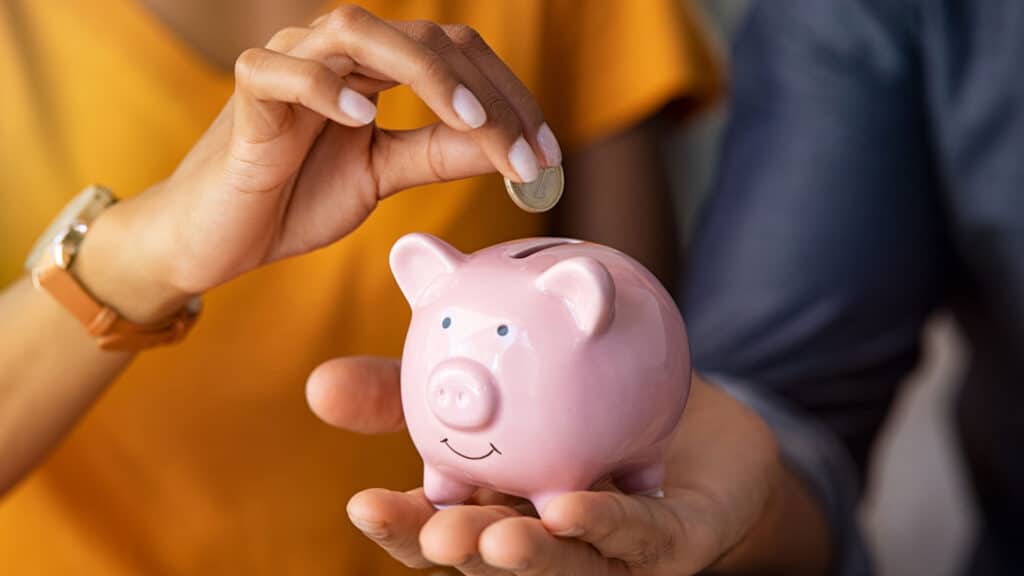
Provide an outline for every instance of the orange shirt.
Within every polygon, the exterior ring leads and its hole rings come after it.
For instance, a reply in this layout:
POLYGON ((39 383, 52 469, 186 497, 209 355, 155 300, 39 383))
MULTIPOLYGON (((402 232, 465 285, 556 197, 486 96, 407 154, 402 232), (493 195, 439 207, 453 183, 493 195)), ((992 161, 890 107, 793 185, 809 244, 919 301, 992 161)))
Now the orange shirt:
MULTIPOLYGON (((398 356, 409 314, 385 264, 391 243, 407 231, 425 231, 440 235, 466 251, 507 239, 545 233, 545 219, 515 210, 494 176, 406 192, 384 202, 361 229, 334 246, 251 273, 207 294, 205 315, 183 345, 143 353, 107 392, 45 463, 0 502, 0 574, 398 574, 407 572, 349 526, 344 510, 347 499, 357 490, 375 485, 405 490, 421 483, 421 465, 406 434, 362 438, 321 424, 305 406, 304 380, 314 366, 331 356, 362 353, 398 356)), ((131 0, 13 0, 0 7, 0 285, 13 281, 33 240, 64 203, 87 183, 103 182, 122 195, 134 194, 167 176, 216 115, 233 88, 231 75, 212 68, 131 0)), ((474 26, 537 94, 566 152, 639 121, 674 97, 708 98, 716 88, 715 69, 691 22, 675 0, 583 1, 376 0, 363 3, 383 18, 465 22, 474 26)), ((379 120, 383 126, 406 127, 432 122, 432 114, 403 88, 382 96, 379 120)))

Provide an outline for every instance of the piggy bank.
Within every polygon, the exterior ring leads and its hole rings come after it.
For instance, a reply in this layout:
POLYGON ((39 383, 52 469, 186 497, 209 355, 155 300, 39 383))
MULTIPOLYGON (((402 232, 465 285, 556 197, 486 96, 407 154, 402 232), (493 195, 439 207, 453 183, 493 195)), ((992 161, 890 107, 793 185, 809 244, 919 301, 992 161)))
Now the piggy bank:
POLYGON ((690 382, 689 350, 683 320, 670 295, 650 272, 629 256, 606 246, 569 239, 533 238, 496 245, 467 255, 431 235, 411 234, 400 238, 389 253, 394 278, 413 309, 401 366, 401 395, 408 431, 425 464, 423 485, 426 497, 438 507, 461 503, 480 486, 529 499, 540 513, 551 498, 567 491, 584 490, 608 478, 626 493, 658 495, 663 481, 666 444, 684 409, 690 382))

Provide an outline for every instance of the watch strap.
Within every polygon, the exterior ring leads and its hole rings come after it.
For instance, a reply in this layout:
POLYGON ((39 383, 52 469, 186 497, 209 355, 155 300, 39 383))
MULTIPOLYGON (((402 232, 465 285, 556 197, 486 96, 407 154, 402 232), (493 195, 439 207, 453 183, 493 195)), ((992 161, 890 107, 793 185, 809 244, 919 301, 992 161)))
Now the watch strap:
POLYGON ((51 265, 33 270, 33 281, 37 287, 49 293, 85 326, 89 334, 95 338, 100 348, 107 350, 136 351, 151 347, 177 342, 185 336, 198 317, 198 306, 186 305, 174 315, 159 322, 150 324, 136 324, 123 319, 114 309, 99 303, 81 285, 70 272, 58 266, 51 265))

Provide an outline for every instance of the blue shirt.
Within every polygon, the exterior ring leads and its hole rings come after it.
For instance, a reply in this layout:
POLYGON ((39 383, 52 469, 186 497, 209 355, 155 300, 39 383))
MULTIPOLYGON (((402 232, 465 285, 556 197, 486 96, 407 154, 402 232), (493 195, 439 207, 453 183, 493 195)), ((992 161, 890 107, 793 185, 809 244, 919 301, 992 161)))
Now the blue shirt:
POLYGON ((982 513, 982 536, 969 573, 1009 574, 1024 563, 1013 531, 1024 518, 1024 2, 1013 0, 771 0, 756 3, 741 30, 734 50, 733 103, 714 192, 704 209, 691 254, 684 305, 696 369, 712 375, 762 410, 776 427, 788 457, 804 472, 831 515, 846 573, 865 573, 866 563, 852 560, 857 546, 850 516, 871 448, 901 381, 917 363, 924 322, 940 309, 952 311, 970 344, 971 362, 958 399, 957 425, 982 513))

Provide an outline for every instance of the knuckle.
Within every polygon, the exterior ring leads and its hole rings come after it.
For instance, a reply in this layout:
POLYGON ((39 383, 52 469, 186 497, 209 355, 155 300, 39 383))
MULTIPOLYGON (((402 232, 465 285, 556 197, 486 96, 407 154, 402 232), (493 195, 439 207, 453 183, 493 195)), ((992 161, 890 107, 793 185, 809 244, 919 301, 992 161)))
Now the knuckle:
POLYGON ((614 531, 625 519, 623 507, 611 492, 600 491, 588 494, 589 503, 580 509, 581 521, 587 532, 593 535, 599 541, 603 540, 610 536, 614 531))
POLYGON ((450 25, 445 27, 448 37, 456 44, 460 46, 480 43, 486 46, 481 35, 471 26, 463 24, 450 25))
POLYGON ((300 63, 299 72, 301 76, 301 80, 298 86, 300 93, 299 97, 305 101, 304 95, 312 94, 322 87, 328 86, 334 77, 324 66, 312 61, 304 61, 300 63))
POLYGON ((352 4, 347 4, 338 7, 333 10, 326 19, 325 22, 330 27, 341 30, 345 29, 349 29, 357 27, 371 17, 370 13, 360 6, 352 4))
POLYGON ((411 23, 411 36, 416 40, 431 47, 441 46, 445 43, 451 43, 441 26, 431 21, 425 20, 419 20, 411 23))
POLYGON ((475 32, 468 35, 461 40, 454 41, 466 55, 471 58, 480 61, 488 61, 500 59, 489 45, 480 34, 475 32))
POLYGON ((666 558, 671 558, 678 541, 678 534, 672 529, 660 529, 648 538, 639 537, 634 540, 631 545, 635 551, 631 554, 625 554, 625 559, 631 565, 638 568, 648 568, 654 566, 666 558))
POLYGON ((516 135, 524 131, 519 118, 507 100, 501 95, 495 91, 488 91, 480 96, 481 103, 485 110, 487 115, 488 123, 493 122, 495 126, 500 126, 503 130, 516 135))
POLYGON ((679 534, 675 529, 661 530, 654 544, 654 560, 658 560, 672 557, 679 543, 679 534))
POLYGON ((265 45, 269 49, 276 49, 291 45, 294 41, 307 33, 307 29, 293 26, 284 28, 276 32, 265 45))
POLYGON ((267 55, 264 49, 256 48, 249 48, 242 52, 236 60, 234 70, 237 84, 246 85, 251 83, 253 75, 257 73, 262 67, 267 55))
POLYGON ((453 78, 453 74, 447 62, 438 54, 433 52, 423 57, 423 61, 420 66, 421 71, 420 76, 423 82, 434 84, 443 84, 450 83, 453 78))
POLYGON ((427 140, 426 151, 427 165, 431 171, 433 178, 437 181, 442 181, 447 179, 448 169, 443 147, 439 144, 437 134, 440 125, 436 125, 431 131, 430 136, 427 140))
POLYGON ((422 19, 417 19, 402 23, 403 22, 398 23, 398 27, 408 36, 413 39, 418 41, 425 37, 428 33, 428 27, 431 23, 430 21, 422 19))
POLYGON ((527 129, 534 131, 538 130, 544 121, 544 116, 542 111, 539 106, 530 94, 524 94, 511 96, 514 101, 513 107, 527 129))
POLYGON ((440 27, 435 24, 427 39, 424 42, 428 47, 437 53, 443 55, 459 52, 458 47, 453 43, 440 27))
POLYGON ((412 36, 414 40, 422 44, 437 54, 443 56, 458 51, 458 48, 452 41, 441 26, 431 21, 422 20, 415 23, 412 36))

